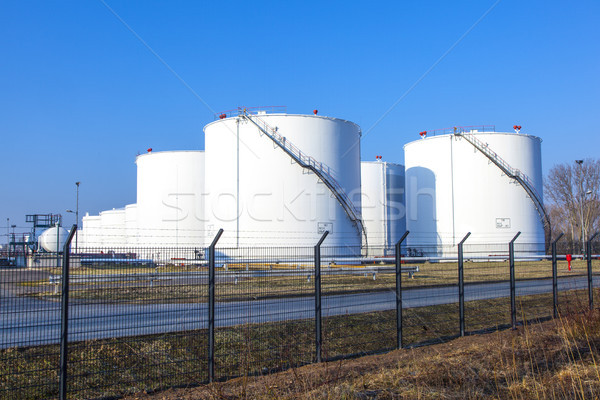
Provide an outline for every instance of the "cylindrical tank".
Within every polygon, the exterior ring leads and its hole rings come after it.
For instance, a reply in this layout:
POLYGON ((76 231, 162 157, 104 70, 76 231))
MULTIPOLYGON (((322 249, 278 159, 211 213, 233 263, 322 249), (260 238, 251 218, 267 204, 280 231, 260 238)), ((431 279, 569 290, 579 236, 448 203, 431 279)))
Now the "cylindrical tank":
MULTIPOLYGON (((241 117, 232 117, 216 121, 205 126, 206 169, 206 187, 207 199, 205 207, 207 238, 208 244, 220 227, 224 229, 224 234, 219 243, 223 245, 240 246, 273 245, 277 246, 296 245, 315 245, 325 230, 331 232, 324 243, 325 246, 346 246, 353 251, 361 246, 361 232, 331 189, 313 172, 303 167, 287 152, 250 121, 241 117)), ((336 182, 341 191, 337 196, 346 196, 360 216, 360 128, 355 123, 339 119, 314 115, 258 114, 259 123, 265 122, 281 136, 279 142, 294 154, 301 154, 306 160, 310 156, 336 182)))
POLYGON ((405 170, 403 165, 380 161, 368 162, 364 160, 361 164, 362 206, 362 215, 365 225, 370 249, 369 254, 374 256, 381 255, 393 254, 394 246, 406 230, 404 195, 405 170))
POLYGON ((138 241, 141 246, 174 247, 202 246, 204 241, 203 226, 204 160, 204 151, 166 151, 162 152, 151 152, 136 157, 137 170, 137 217, 138 241))
POLYGON ((69 233, 65 228, 61 227, 51 227, 46 230, 39 236, 38 240, 38 244, 46 251, 55 253, 58 251, 62 252, 65 243, 66 243, 69 233))
POLYGON ((100 213, 101 227, 101 232, 103 236, 103 246, 112 248, 119 247, 125 247, 127 244, 125 233, 125 209, 112 209, 100 213))
POLYGON ((130 204, 125 207, 125 229, 126 241, 128 246, 136 246, 138 243, 137 215, 137 204, 130 204))
POLYGON ((101 217, 98 215, 90 215, 87 213, 82 219, 82 225, 81 236, 78 240, 78 246, 80 249, 85 248, 92 250, 93 248, 102 247, 104 238, 101 226, 101 217))
POLYGON ((541 141, 539 137, 524 134, 471 131, 472 137, 482 146, 483 151, 475 146, 463 136, 456 134, 432 136, 405 144, 407 228, 410 232, 408 239, 408 247, 420 248, 429 255, 456 254, 456 246, 468 231, 472 233, 465 245, 478 246, 483 255, 486 251, 482 245, 496 243, 506 246, 519 230, 521 234, 517 243, 531 244, 527 251, 544 251, 544 226, 534 204, 524 188, 515 180, 506 175, 486 154, 527 176, 541 198, 543 191, 541 164, 541 141))

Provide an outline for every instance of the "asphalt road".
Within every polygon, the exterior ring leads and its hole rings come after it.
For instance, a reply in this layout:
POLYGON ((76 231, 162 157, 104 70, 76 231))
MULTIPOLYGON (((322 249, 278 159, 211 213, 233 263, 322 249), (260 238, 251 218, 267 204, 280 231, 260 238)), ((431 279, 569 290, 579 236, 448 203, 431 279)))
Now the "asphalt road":
MULTIPOLYGON (((161 304, 75 303, 69 309, 69 341, 76 341, 171 332, 207 328, 208 312, 206 303, 186 304, 161 304)), ((0 348, 58 343, 60 336, 60 303, 16 295, 5 286, 0 286, 0 348)), ((216 303, 216 327, 232 326, 247 323, 260 323, 314 318, 314 299, 310 297, 300 297, 242 302, 232 302, 216 303)), ((391 291, 357 294, 322 296, 322 317, 395 309, 395 293, 391 291)), ((454 303, 458 302, 458 286, 448 287, 412 288, 403 290, 403 308, 411 308, 454 303)), ((492 283, 465 284, 465 301, 470 301, 506 297, 510 295, 508 282, 492 283)), ((551 279, 516 281, 516 296, 539 294, 553 292, 551 279)), ((587 288, 587 277, 559 278, 558 285, 560 291, 587 288)), ((595 282, 595 286, 600 286, 600 282, 595 282)))

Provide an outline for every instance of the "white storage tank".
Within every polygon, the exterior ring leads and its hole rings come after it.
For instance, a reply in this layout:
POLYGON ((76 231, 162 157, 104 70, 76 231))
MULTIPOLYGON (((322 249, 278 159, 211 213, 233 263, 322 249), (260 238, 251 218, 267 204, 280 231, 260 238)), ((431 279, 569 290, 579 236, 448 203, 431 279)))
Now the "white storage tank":
POLYGON ((373 256, 393 254, 394 246, 406 231, 404 196, 405 169, 403 165, 381 161, 380 157, 377 161, 369 162, 365 161, 361 162, 362 206, 362 215, 366 230, 370 249, 369 254, 373 256))
POLYGON ((350 121, 316 115, 267 114, 258 112, 252 119, 270 134, 266 135, 251 121, 240 116, 221 119, 205 126, 206 170, 206 192, 207 244, 218 230, 223 227, 224 234, 219 243, 223 246, 298 245, 314 246, 325 230, 331 232, 323 245, 330 246, 344 246, 349 253, 360 251, 362 229, 360 215, 360 127, 350 121), (324 179, 306 167, 307 164, 316 168, 324 179), (333 191, 328 185, 338 188, 333 191))
POLYGON ((104 238, 101 226, 101 218, 98 214, 94 216, 87 213, 82 219, 82 226, 81 235, 79 239, 78 245, 79 249, 86 248, 95 248, 103 246, 103 238, 104 238))
POLYGON ((137 171, 137 216, 138 242, 140 246, 163 247, 181 247, 202 246, 204 241, 203 226, 204 157, 204 151, 166 151, 162 152, 150 152, 136 157, 137 171))
POLYGON ((463 132, 460 128, 454 133, 431 136, 405 144, 407 230, 411 231, 408 237, 408 247, 419 248, 429 255, 439 255, 456 254, 456 246, 468 231, 472 233, 465 244, 480 246, 470 246, 475 251, 486 252, 484 244, 499 243, 503 249, 518 231, 522 232, 517 242, 530 245, 523 251, 543 252, 545 238, 543 221, 532 198, 520 183, 503 172, 501 165, 524 178, 533 189, 539 202, 543 203, 543 188, 541 162, 541 138, 519 133, 506 133, 470 130, 463 132))
POLYGON ((39 245, 48 252, 52 252, 54 253, 63 251, 64 245, 68 239, 69 231, 62 227, 52 227, 47 229, 39 236, 38 241, 39 245))
POLYGON ((127 244, 125 225, 125 209, 114 209, 100 212, 100 220, 101 232, 103 236, 103 247, 114 248, 125 247, 127 244))
POLYGON ((137 204, 130 204, 125 207, 125 228, 126 242, 128 246, 136 246, 138 243, 137 214, 137 204))

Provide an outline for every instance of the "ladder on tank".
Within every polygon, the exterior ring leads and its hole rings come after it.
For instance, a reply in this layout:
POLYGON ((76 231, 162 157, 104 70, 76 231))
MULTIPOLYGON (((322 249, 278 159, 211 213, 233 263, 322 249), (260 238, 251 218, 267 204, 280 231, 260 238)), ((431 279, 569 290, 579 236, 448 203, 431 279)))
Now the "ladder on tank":
POLYGON ((502 158, 497 153, 490 149, 488 145, 480 140, 473 134, 459 130, 455 130, 454 135, 462 137, 476 149, 482 153, 505 174, 519 183, 526 192, 533 203, 537 211, 544 226, 546 235, 546 245, 548 245, 551 235, 551 225, 549 217, 543 204, 542 200, 530 178, 525 174, 519 170, 512 167, 502 158))
POLYGON ((268 137, 302 167, 311 171, 324 183, 336 198, 353 224, 364 238, 365 242, 365 247, 368 247, 367 237, 361 214, 349 197, 343 188, 329 172, 330 168, 325 164, 306 154, 279 133, 277 129, 272 127, 265 121, 256 115, 250 114, 246 109, 242 109, 240 116, 246 119, 256 126, 260 131, 268 137))

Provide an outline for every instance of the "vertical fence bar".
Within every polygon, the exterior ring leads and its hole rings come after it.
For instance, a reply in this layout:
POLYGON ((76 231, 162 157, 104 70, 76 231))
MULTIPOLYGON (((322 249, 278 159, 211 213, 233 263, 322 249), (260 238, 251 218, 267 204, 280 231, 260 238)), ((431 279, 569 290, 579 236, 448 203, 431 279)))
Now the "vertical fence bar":
MULTIPOLYGON (((60 350, 59 400, 66 400, 67 396, 67 368, 68 364, 67 360, 68 356, 68 317, 69 295, 69 269, 70 247, 71 242, 77 230, 77 225, 74 223, 63 247, 62 277, 61 308, 61 327, 60 350)), ((59 249, 57 245, 57 254, 59 249)))
POLYGON ((464 303, 464 273, 463 250, 463 244, 471 234, 469 231, 458 245, 458 275, 459 299, 459 303, 460 337, 464 336, 465 332, 465 326, 464 303))
POLYGON ((557 272, 557 248, 556 243, 562 238, 564 234, 562 232, 552 243, 552 278, 553 300, 553 317, 558 319, 558 293, 557 272))
POLYGON ((510 293, 511 315, 511 323, 512 329, 516 329, 516 295, 515 272, 514 247, 514 243, 520 235, 522 233, 519 231, 509 243, 509 259, 510 281, 510 293))
POLYGON ((593 285, 592 262, 592 242, 596 237, 600 233, 594 233, 589 239, 586 244, 587 269, 588 281, 588 290, 589 310, 593 310, 594 306, 593 303, 593 285))
POLYGON ((208 289, 209 305, 208 310, 209 314, 208 323, 209 327, 208 350, 208 366, 209 382, 214 382, 215 352, 215 246, 223 233, 223 229, 219 229, 209 248, 209 291, 208 289))
POLYGON ((395 247, 396 281, 396 319, 397 341, 396 349, 401 349, 403 344, 402 319, 402 288, 401 265, 401 245, 402 243, 408 235, 410 231, 406 231, 404 234, 396 244, 395 247))
POLYGON ((321 245, 329 233, 329 231, 325 231, 319 241, 314 248, 315 278, 315 331, 316 353, 316 362, 320 363, 322 360, 322 326, 321 283, 321 245))

